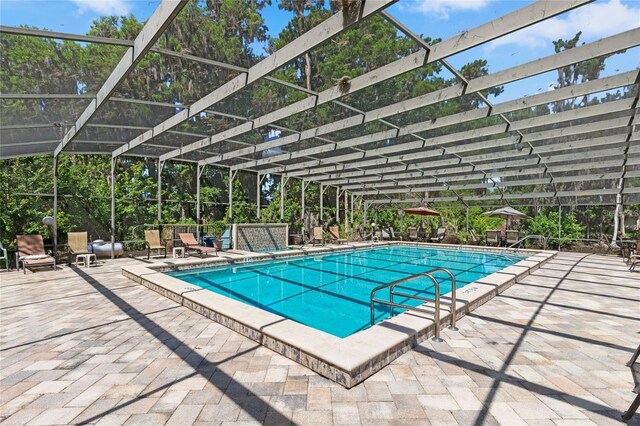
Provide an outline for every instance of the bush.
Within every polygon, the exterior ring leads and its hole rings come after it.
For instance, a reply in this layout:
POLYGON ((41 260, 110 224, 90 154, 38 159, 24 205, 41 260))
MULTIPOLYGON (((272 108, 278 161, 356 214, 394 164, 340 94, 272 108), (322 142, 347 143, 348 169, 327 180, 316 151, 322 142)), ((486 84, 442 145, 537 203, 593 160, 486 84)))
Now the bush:
MULTIPOLYGON (((539 214, 528 222, 527 231, 529 235, 543 235, 547 240, 558 241, 558 212, 552 211, 539 214)), ((585 227, 577 222, 574 214, 563 214, 561 224, 561 237, 560 244, 565 245, 571 242, 572 239, 583 238, 585 227)))

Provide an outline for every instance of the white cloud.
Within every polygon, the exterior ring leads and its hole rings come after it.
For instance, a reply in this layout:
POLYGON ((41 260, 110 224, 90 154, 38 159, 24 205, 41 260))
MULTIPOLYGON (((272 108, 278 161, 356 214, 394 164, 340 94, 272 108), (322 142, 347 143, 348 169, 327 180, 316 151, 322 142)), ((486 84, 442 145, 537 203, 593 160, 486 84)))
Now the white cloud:
POLYGON ((586 42, 595 40, 635 28, 640 26, 640 7, 634 7, 630 4, 626 5, 619 0, 610 0, 587 5, 563 15, 549 19, 491 42, 487 48, 491 50, 497 47, 510 44, 528 48, 550 47, 555 40, 573 38, 577 32, 582 31, 580 42, 586 42))
POLYGON ((132 10, 132 6, 127 0, 72 0, 70 1, 78 6, 78 13, 82 14, 86 12, 93 12, 102 15, 126 15, 132 10))
POLYGON ((493 0, 416 0, 409 8, 414 11, 428 15, 434 16, 440 19, 447 20, 449 17, 450 13, 458 11, 476 11, 484 8, 493 0))

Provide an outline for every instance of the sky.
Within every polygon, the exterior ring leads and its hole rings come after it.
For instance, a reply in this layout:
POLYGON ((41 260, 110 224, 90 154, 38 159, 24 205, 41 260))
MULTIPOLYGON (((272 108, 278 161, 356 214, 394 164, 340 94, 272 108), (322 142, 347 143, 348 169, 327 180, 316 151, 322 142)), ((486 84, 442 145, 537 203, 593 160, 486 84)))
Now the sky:
MULTIPOLYGON (((578 30, 583 32, 581 41, 589 42, 640 26, 640 0, 598 0, 593 3, 516 32, 496 41, 491 42, 449 58, 449 62, 458 69, 471 60, 482 58, 488 60, 490 72, 509 68, 553 53, 552 40, 572 38, 578 30)), ((156 0, 0 0, 0 24, 14 26, 25 24, 55 31, 84 34, 89 30, 92 21, 102 15, 120 15, 132 13, 140 20, 147 20, 160 2, 156 0)), ((428 37, 446 39, 529 4, 531 0, 402 0, 386 10, 414 32, 428 37)), ((500 102, 550 89, 556 78, 555 71, 510 84, 505 87, 505 92, 494 101, 500 102)), ((602 77, 640 67, 640 48, 635 48, 608 59, 602 77)), ((276 36, 292 16, 277 7, 277 0, 262 12, 271 36, 276 36)), ((262 46, 255 44, 254 49, 260 51, 262 46)))

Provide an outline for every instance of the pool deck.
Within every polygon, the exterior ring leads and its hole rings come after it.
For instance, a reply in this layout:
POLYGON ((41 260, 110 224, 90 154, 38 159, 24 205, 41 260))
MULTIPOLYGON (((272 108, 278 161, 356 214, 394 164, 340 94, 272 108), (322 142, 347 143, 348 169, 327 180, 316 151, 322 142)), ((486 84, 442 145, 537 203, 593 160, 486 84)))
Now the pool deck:
MULTIPOLYGON (((630 273, 619 257, 562 253, 458 322, 459 331, 443 330, 444 343, 423 342, 359 385, 348 390, 278 354, 122 276, 121 266, 145 264, 143 260, 126 259, 102 262, 97 268, 63 267, 56 272, 0 273, 0 420, 7 424, 43 425, 76 423, 121 424, 338 424, 500 424, 509 425, 620 424, 619 417, 633 399, 631 374, 625 365, 640 340, 640 273, 630 273)), ((630 424, 640 424, 640 415, 636 414, 630 424)))

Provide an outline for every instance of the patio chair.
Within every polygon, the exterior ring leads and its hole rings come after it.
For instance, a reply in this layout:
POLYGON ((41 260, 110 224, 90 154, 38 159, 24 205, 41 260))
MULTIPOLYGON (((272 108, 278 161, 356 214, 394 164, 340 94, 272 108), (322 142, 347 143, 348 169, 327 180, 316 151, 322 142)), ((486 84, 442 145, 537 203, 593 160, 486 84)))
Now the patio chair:
POLYGON ((408 235, 408 239, 411 241, 417 241, 418 239, 418 231, 416 227, 408 227, 407 229, 408 235))
POLYGON ((7 250, 3 247, 2 243, 0 241, 0 260, 3 260, 4 258, 5 264, 5 268, 8 272, 9 271, 8 258, 7 250))
POLYGON ((145 246, 147 250, 147 259, 150 259, 150 250, 163 250, 165 259, 167 256, 167 242, 162 243, 160 237, 160 230, 144 230, 145 238, 145 246))
POLYGON ((390 239, 393 241, 396 241, 396 238, 394 229, 391 226, 388 230, 390 235, 390 239))
POLYGON ((471 244, 474 245, 479 245, 481 242, 477 237, 474 230, 472 228, 469 232, 471 239, 471 244))
POLYGON ((441 243, 444 239, 446 235, 446 228, 442 227, 438 228, 436 234, 430 238, 431 243, 432 242, 441 243))
POLYGON ((520 232, 516 230, 507 230, 506 233, 506 242, 507 246, 509 246, 516 243, 520 240, 520 232))
POLYGON ((340 244, 347 241, 348 240, 344 238, 340 238, 339 229, 337 226, 333 226, 329 227, 329 234, 332 240, 340 244))
POLYGON ((231 247, 231 231, 228 229, 226 229, 221 237, 220 237, 222 241, 222 250, 229 250, 231 247))
POLYGON ((195 251, 202 257, 210 253, 214 253, 217 257, 217 250, 213 247, 206 247, 198 244, 193 233, 179 233, 178 236, 187 251, 191 250, 195 251))
POLYGON ((639 238, 636 242, 636 247, 631 252, 629 256, 628 263, 629 261, 630 265, 629 271, 633 271, 640 263, 640 240, 639 238))
POLYGON ((492 245, 499 246, 500 244, 501 238, 501 234, 499 230, 487 230, 486 233, 486 241, 487 245, 492 245))
POLYGON ((360 224, 357 231, 359 236, 362 241, 366 241, 371 239, 373 237, 373 233, 367 233, 366 230, 365 226, 362 224, 360 224))
POLYGON ((16 264, 19 272, 19 270, 21 264, 25 275, 26 273, 26 268, 51 267, 56 271, 56 262, 54 257, 46 253, 42 236, 38 234, 32 235, 17 235, 17 242, 18 250, 16 254, 16 264))
POLYGON ((632 391, 637 394, 627 410, 622 416, 622 420, 625 422, 629 422, 632 418, 640 406, 640 363, 638 363, 638 358, 640 355, 640 344, 632 356, 630 361, 625 365, 631 369, 631 373, 634 384, 632 391))
POLYGON ((324 237, 322 227, 314 227, 312 236, 311 241, 314 246, 318 241, 322 245, 324 245, 324 237))
POLYGON ((67 250, 68 258, 68 265, 71 266, 74 255, 77 263, 77 256, 92 253, 88 248, 88 232, 70 232, 67 234, 68 238, 67 250))

